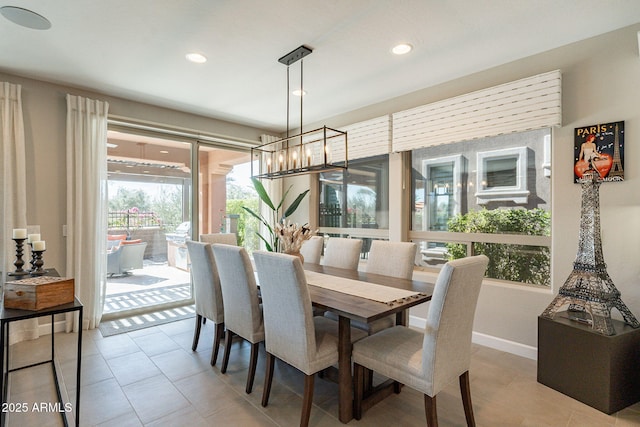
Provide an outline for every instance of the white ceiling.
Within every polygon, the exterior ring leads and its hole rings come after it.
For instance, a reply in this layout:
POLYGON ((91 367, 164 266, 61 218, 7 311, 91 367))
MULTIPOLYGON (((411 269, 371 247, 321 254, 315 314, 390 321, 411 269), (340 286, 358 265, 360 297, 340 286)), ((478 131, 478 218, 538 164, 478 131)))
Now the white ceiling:
MULTIPOLYGON (((236 0, 0 0, 0 6, 12 5, 33 10, 51 20, 52 28, 44 31, 21 27, 0 16, 0 71, 99 91, 107 94, 278 131, 286 127, 286 67, 276 60, 304 43, 315 51, 304 60, 304 122, 310 123, 590 37, 640 22, 640 0, 236 0), (389 49, 400 41, 414 45, 414 51, 404 56, 393 56, 389 49), (208 63, 199 65, 185 61, 185 54, 193 50, 208 56, 208 63)), ((291 98, 292 125, 299 122, 299 98, 291 98)), ((291 66, 292 90, 299 78, 299 62, 291 66)))

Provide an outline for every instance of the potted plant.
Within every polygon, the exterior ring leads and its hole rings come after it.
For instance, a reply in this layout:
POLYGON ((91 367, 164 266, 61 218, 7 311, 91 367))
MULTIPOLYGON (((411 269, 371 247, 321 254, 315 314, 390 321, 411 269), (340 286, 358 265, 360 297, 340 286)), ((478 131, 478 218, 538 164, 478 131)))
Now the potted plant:
POLYGON ((265 226, 268 231, 268 235, 264 236, 260 233, 256 233, 260 239, 264 242, 267 250, 273 252, 278 251, 279 245, 279 235, 276 231, 276 224, 284 224, 285 219, 294 213, 306 195, 309 191, 308 189, 298 195, 291 205, 285 210, 280 218, 280 213, 284 202, 292 186, 286 190, 278 204, 276 206, 269 196, 261 182, 256 178, 251 178, 254 187, 261 201, 267 205, 271 210, 270 218, 266 218, 262 215, 253 211, 249 208, 243 206, 243 209, 256 218, 265 226))

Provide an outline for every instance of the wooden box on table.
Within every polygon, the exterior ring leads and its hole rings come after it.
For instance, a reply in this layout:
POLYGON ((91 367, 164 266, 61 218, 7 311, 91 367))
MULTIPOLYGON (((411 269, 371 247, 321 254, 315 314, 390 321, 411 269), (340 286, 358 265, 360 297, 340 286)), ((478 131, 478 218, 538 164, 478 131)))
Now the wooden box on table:
POLYGON ((9 281, 5 282, 4 291, 4 307, 9 308, 27 310, 39 310, 55 306, 73 302, 74 300, 74 279, 61 277, 40 276, 38 277, 31 277, 19 280, 9 281))

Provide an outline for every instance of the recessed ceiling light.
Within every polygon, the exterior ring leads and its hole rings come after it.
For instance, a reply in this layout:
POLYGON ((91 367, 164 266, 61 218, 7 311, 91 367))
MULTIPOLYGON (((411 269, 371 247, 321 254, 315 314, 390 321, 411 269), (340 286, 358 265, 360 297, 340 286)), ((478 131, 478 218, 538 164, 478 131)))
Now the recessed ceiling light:
POLYGON ((165 150, 161 150, 160 153, 163 154, 169 154, 169 151, 165 150))
POLYGON ((14 23, 27 28, 42 30, 46 30, 51 28, 51 22, 44 17, 30 10, 13 6, 4 6, 0 8, 0 12, 5 18, 14 23))
POLYGON ((297 89, 291 92, 295 96, 303 96, 307 94, 307 92, 303 90, 299 89, 297 89))
POLYGON ((187 59, 192 62, 202 64, 200 63, 205 63, 208 59, 203 55, 199 53, 188 53, 186 56, 187 59))
POLYGON ((409 44, 404 43, 396 45, 392 49, 392 53, 396 54, 397 55, 403 55, 408 53, 412 50, 412 46, 409 44))

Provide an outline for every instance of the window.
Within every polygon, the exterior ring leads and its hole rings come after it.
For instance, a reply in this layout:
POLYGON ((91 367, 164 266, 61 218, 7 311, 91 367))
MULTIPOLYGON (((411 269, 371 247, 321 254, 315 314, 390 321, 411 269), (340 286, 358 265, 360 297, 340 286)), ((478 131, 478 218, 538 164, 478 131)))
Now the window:
POLYGON ((551 133, 549 129, 531 131, 417 149, 411 152, 412 174, 412 220, 410 238, 420 244, 420 263, 426 267, 438 267, 450 259, 483 253, 489 255, 490 261, 487 275, 495 279, 546 286, 550 286, 550 182, 548 148, 551 133))
POLYGON ((388 160, 388 155, 371 158, 351 161, 346 171, 333 171, 321 173, 319 178, 320 192, 319 218, 320 227, 388 229, 389 208, 388 193, 388 181, 389 177, 388 160))
MULTIPOLYGON (((510 201, 520 204, 526 203, 529 195, 527 179, 527 147, 515 147, 477 153, 477 186, 478 190, 476 194, 478 204, 484 204, 494 201, 510 201)), ((543 156, 544 147, 539 156, 543 156)))
POLYGON ((449 218, 460 212, 461 189, 462 187, 461 178, 463 159, 463 155, 455 155, 440 158, 424 160, 422 169, 426 178, 427 186, 423 189, 424 193, 422 200, 428 202, 425 204, 426 212, 423 219, 423 225, 422 229, 434 231, 446 231, 449 218))

